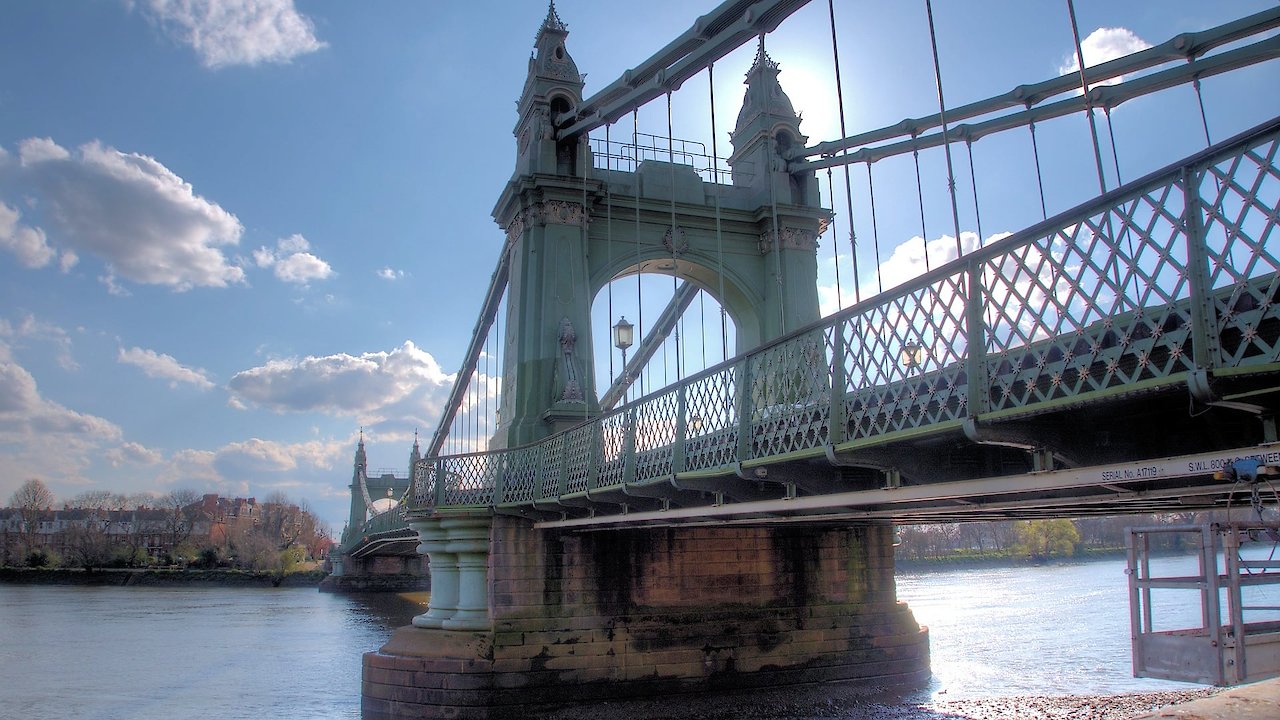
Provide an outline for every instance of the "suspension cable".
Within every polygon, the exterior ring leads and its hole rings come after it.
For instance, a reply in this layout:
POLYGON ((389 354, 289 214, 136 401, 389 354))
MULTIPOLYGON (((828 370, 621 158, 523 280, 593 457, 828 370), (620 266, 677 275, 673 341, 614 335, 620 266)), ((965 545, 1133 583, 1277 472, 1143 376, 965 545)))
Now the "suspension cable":
MULTIPOLYGON (((604 184, 606 204, 606 266, 612 274, 612 250, 611 185, 610 178, 606 177, 604 184)), ((607 293, 607 325, 611 327, 613 323, 613 294, 612 290, 613 280, 611 275, 606 283, 607 293)), ((608 171, 612 169, 610 130, 612 123, 606 123, 605 128, 605 154, 608 171)), ((609 374, 611 387, 615 380, 614 358, 611 350, 607 352, 609 359, 609 374)), ((606 329, 606 338, 610 330, 606 329)))
POLYGON ((1031 139, 1041 207, 1042 207, 1042 219, 1047 219, 1047 209, 1040 162, 1036 132, 1036 126, 1033 119, 1028 125, 1031 139))
POLYGON ((1073 0, 1066 0, 1077 55, 1078 67, 1087 116, 1091 134, 1098 177, 1100 194, 1105 194, 1107 190, 1094 111, 1087 76, 1085 70, 1085 64, 1073 0))
POLYGON ((714 86, 714 64, 710 64, 708 70, 712 140, 712 157, 711 162, 715 187, 714 193, 716 230, 719 296, 721 327, 721 341, 722 359, 727 359, 727 328, 725 284, 724 276, 725 272, 723 246, 721 212, 721 190, 719 181, 718 158, 714 86))
POLYGON ((970 170, 971 183, 978 236, 978 246, 982 247, 984 243, 984 235, 981 222, 980 207, 976 185, 976 173, 972 151, 972 140, 966 137, 966 145, 970 170))
POLYGON ((501 422, 502 392, 502 383, 501 378, 506 374, 502 362, 502 352, 505 345, 505 338, 502 333, 501 324, 503 309, 500 302, 498 307, 495 311, 495 326, 494 330, 495 342, 495 366, 500 374, 495 394, 494 430, 496 434, 501 422))
POLYGON ((1107 123, 1108 134, 1113 158, 1113 163, 1116 176, 1116 181, 1117 185, 1122 185, 1123 181, 1118 160, 1118 151, 1114 131, 1114 127, 1110 112, 1110 107, 1104 107, 1104 113, 1107 123))
MULTIPOLYGON (((633 108, 633 150, 635 166, 634 207, 636 263, 637 320, 635 332, 638 337, 643 335, 644 330, 641 279, 641 245, 640 238, 641 234, 640 217, 640 193, 638 167, 640 163, 639 156, 638 131, 638 110, 633 108)), ((639 396, 644 396, 644 375, 642 371, 638 379, 639 385, 639 396)))
MULTIPOLYGON (((842 310, 844 308, 842 297, 838 247, 836 243, 832 241, 833 260, 835 271, 835 280, 838 309, 842 310)), ((827 167, 828 195, 831 199, 834 207, 834 197, 832 187, 832 169, 827 167)), ((836 215, 833 211, 831 222, 832 237, 836 237, 836 215)))
MULTIPOLYGON (((582 202, 580 218, 580 234, 586 267, 590 267, 590 244, 588 230, 588 183, 592 168, 588 160, 590 135, 588 131, 578 138, 579 155, 579 170, 582 176, 582 202)), ((589 418, 590 403, 588 399, 589 395, 585 387, 588 370, 584 363, 582 376, 579 382, 579 393, 582 397, 584 421, 589 418)), ((590 303, 593 298, 589 298, 586 322, 588 331, 590 330, 591 316, 590 303)), ((576 362, 571 356, 567 361, 572 364, 576 362)), ((590 368, 591 376, 594 380, 594 368, 590 368)), ((591 394, 595 394, 594 381, 591 394)), ((571 367, 567 373, 572 371, 571 367)))
MULTIPOLYGON (((672 113, 672 94, 669 90, 666 94, 668 137, 668 152, 671 188, 670 203, 670 246, 672 261, 672 290, 674 298, 678 290, 680 273, 677 255, 676 194, 676 180, 674 156, 672 113)), ((677 383, 682 378, 680 348, 681 322, 683 312, 673 322, 675 342, 676 377, 677 383)))
POLYGON ((704 298, 706 293, 700 289, 698 294, 699 304, 699 315, 701 323, 700 331, 701 337, 701 342, 702 360, 701 369, 708 368, 706 352, 705 307, 704 298))
MULTIPOLYGON (((854 280, 855 303, 860 302, 860 279, 859 275, 856 236, 856 224, 854 218, 849 168, 847 162, 844 166, 844 180, 847 212, 850 216, 849 227, 849 239, 854 280)), ((833 63, 835 74, 841 137, 848 137, 843 99, 842 83, 834 14, 834 0, 828 0, 829 16, 832 40, 833 63)), ((829 172, 829 193, 834 209, 834 196, 830 189, 830 170, 829 172)), ((838 275, 839 271, 837 254, 837 288, 839 288, 838 275)), ((834 246, 835 231, 833 227, 832 234, 834 246)), ((843 154, 847 154, 848 150, 844 149, 843 154)))
MULTIPOLYGON (((776 136, 771 132, 768 139, 769 157, 769 166, 766 170, 769 185, 773 236, 773 247, 775 263, 775 277, 778 293, 780 330, 779 335, 785 335, 787 331, 785 305, 785 285, 783 277, 781 256, 782 250, 782 239, 779 226, 777 206, 775 169, 777 165, 778 155, 776 136)), ((773 99, 773 93, 769 91, 766 106, 766 115, 772 115, 773 99)), ((761 53, 764 51, 765 36, 762 32, 759 37, 761 53)), ((782 172, 787 172, 784 164, 782 172)))
POLYGON ((872 175, 872 164, 869 160, 866 164, 868 179, 870 203, 873 226, 873 241, 876 264, 876 269, 877 289, 878 293, 883 293, 884 290, 882 276, 878 232, 878 225, 874 189, 874 183, 872 175))
POLYGON ((924 249, 924 256, 926 272, 930 271, 930 266, 928 250, 928 241, 923 200, 921 175, 919 161, 919 154, 918 150, 913 150, 913 157, 915 165, 915 173, 917 184, 919 212, 921 224, 921 236, 924 249))
POLYGON ((957 253, 957 258, 963 254, 962 249, 956 192, 956 187, 946 115, 946 111, 940 65, 931 0, 925 0, 930 36, 933 58, 939 108, 939 118, 942 130, 942 141, 945 154, 948 176, 948 189, 950 197, 957 253))
POLYGON ((1207 116, 1201 90, 1201 84, 1198 76, 1193 78, 1192 83, 1197 99, 1201 117, 1203 129, 1207 146, 1212 144, 1209 128, 1207 122, 1207 116))
POLYGON ((485 349, 484 398, 485 447, 484 450, 488 450, 488 440, 491 435, 490 408, 490 398, 489 385, 492 377, 490 364, 492 357, 490 351, 491 342, 494 340, 491 333, 486 339, 485 349))

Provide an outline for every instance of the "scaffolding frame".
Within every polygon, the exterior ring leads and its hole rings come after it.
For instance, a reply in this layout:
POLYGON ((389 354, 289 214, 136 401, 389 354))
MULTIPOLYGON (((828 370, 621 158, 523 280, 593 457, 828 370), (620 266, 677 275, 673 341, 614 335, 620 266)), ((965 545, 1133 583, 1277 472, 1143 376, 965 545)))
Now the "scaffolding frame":
POLYGON ((1280 524, 1272 522, 1235 522, 1127 528, 1128 571, 1133 669, 1134 676, 1229 686, 1280 676, 1280 620, 1247 622, 1246 613, 1253 611, 1280 611, 1280 605, 1243 605, 1243 588, 1280 584, 1280 560, 1274 552, 1267 560, 1244 560, 1240 555, 1240 543, 1263 538, 1280 545, 1280 524), (1197 536, 1198 574, 1189 576, 1152 576, 1152 536, 1180 533, 1197 536), (1152 589, 1196 590, 1200 595, 1201 627, 1155 631, 1152 589))

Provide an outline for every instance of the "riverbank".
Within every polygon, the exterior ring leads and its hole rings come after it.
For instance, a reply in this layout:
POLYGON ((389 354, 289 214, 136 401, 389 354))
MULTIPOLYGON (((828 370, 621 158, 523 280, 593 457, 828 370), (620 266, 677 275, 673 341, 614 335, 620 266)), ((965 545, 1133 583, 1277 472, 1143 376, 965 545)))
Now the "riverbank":
MULTIPOLYGON (((1089 548, 1078 554, 1067 556, 1052 556, 1045 558, 1038 558, 1006 552, 1002 553, 991 552, 983 553, 973 551, 933 557, 915 558, 900 556, 895 556, 895 567, 897 571, 915 572, 967 568, 986 568, 1027 567, 1087 562, 1110 559, 1120 559, 1126 557, 1127 552, 1126 548, 1089 548)), ((1179 554, 1171 552, 1167 555, 1179 554)))
POLYGON ((249 572, 230 569, 103 569, 86 570, 77 568, 7 568, 0 568, 0 583, 21 584, 91 586, 213 586, 238 587, 317 587, 328 574, 321 570, 285 573, 249 572))
POLYGON ((942 701, 923 696, 899 695, 879 689, 848 685, 823 685, 743 693, 683 696, 547 709, 523 708, 520 716, 529 720, 591 720, 605 715, 616 720, 679 720, 690 717, 720 720, 1131 720, 1173 705, 1206 699, 1219 693, 1219 689, 1194 687, 1184 690, 1105 695, 1018 696, 942 701))

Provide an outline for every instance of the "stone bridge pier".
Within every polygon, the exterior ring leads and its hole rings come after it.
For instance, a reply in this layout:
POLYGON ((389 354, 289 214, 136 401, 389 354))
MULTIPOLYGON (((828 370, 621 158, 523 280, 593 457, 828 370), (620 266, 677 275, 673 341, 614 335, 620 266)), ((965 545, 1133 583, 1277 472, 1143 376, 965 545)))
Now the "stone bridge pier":
POLYGON ((501 516, 441 513, 412 522, 431 561, 433 593, 428 611, 394 633, 387 645, 364 656, 362 702, 366 718, 488 718, 520 715, 529 704, 582 702, 696 691, 764 687, 832 681, 922 682, 929 677, 928 636, 896 596, 891 525, 847 527, 801 526, 640 528, 590 532, 538 529, 525 519, 501 516))

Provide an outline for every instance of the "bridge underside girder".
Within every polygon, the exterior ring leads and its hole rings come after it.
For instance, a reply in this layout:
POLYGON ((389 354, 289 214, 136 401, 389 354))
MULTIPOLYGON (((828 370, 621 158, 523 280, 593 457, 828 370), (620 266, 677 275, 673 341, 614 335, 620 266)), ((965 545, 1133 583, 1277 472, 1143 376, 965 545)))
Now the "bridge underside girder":
POLYGON ((395 556, 410 557, 419 555, 418 547, 419 541, 417 533, 407 526, 396 529, 366 536, 358 542, 346 553, 354 558, 362 558, 376 556, 395 556))
POLYGON ((1280 366, 1276 369, 1214 380, 1214 397, 1196 399, 1187 383, 1174 383, 1081 406, 970 423, 954 423, 872 446, 841 448, 825 446, 777 460, 742 464, 733 475, 684 473, 542 501, 533 508, 495 508, 500 513, 531 517, 545 527, 601 527, 628 525, 815 523, 872 520, 917 523, 1044 518, 1249 507, 1255 488, 1268 503, 1280 501, 1275 486, 1249 484, 1221 471, 1223 460, 1256 455, 1272 465, 1280 465, 1275 419, 1280 412, 1280 366))

